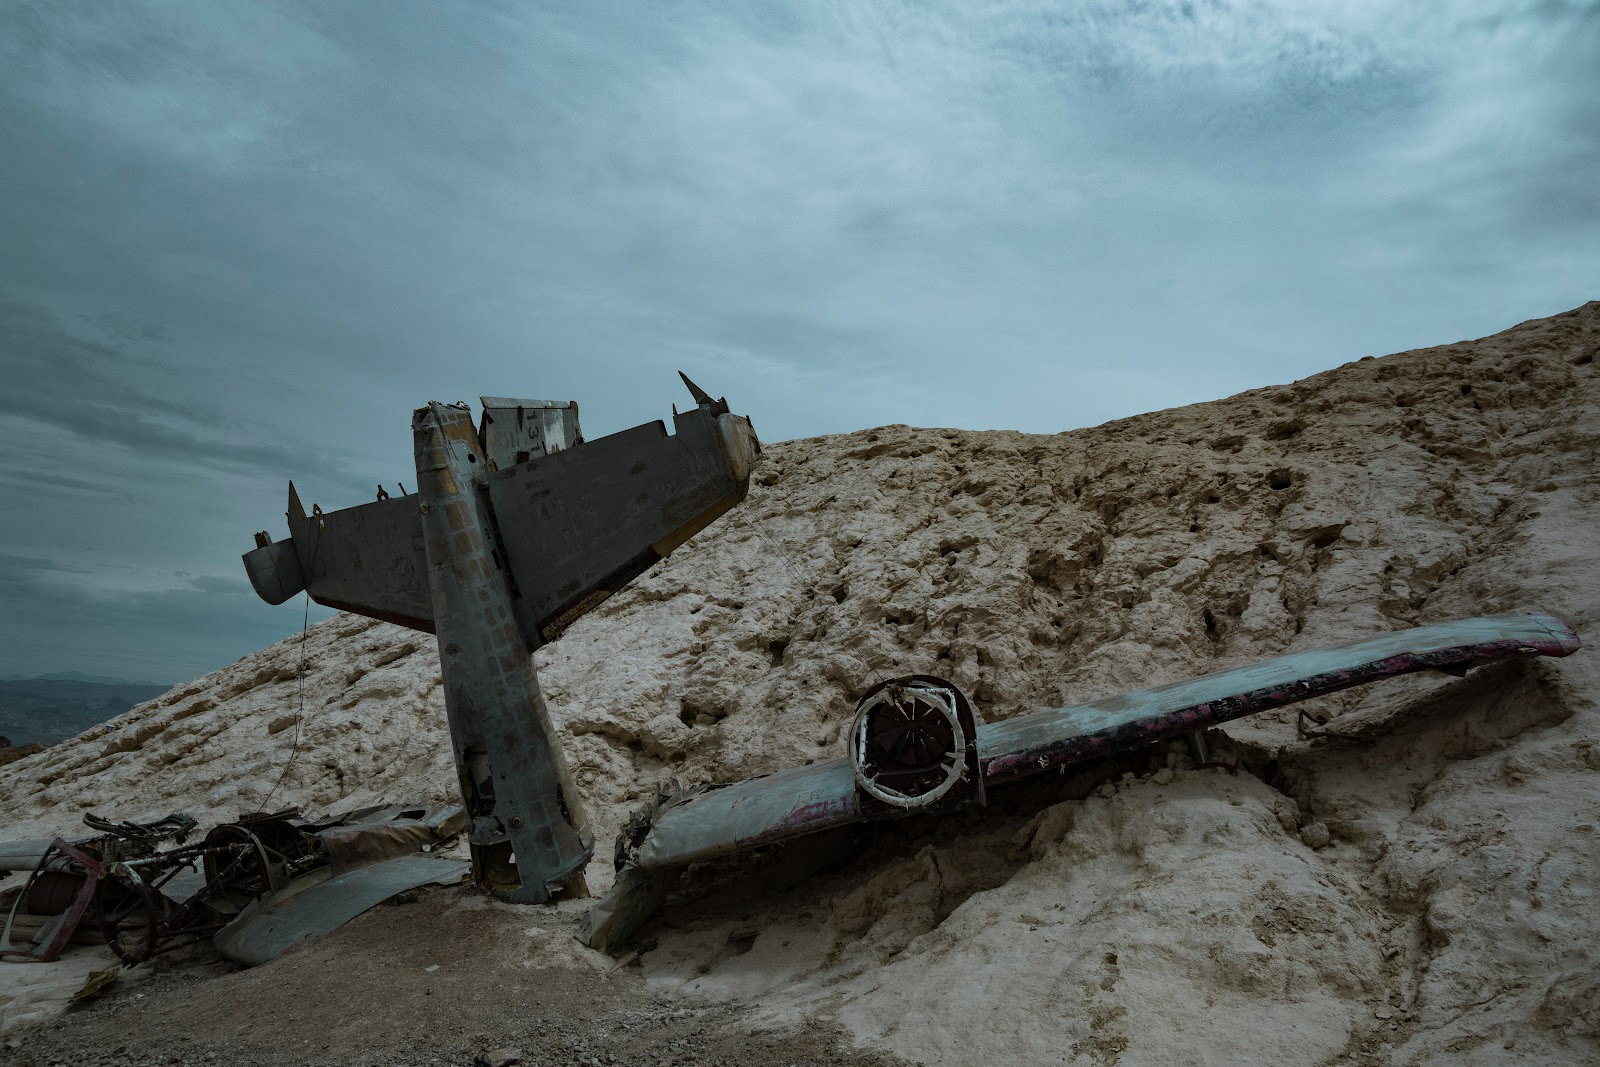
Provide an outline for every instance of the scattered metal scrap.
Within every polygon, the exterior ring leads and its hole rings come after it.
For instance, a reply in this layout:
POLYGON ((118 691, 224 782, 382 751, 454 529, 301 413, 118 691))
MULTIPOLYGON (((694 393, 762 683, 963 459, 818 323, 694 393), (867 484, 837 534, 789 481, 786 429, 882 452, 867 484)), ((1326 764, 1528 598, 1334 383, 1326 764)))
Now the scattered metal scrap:
POLYGON ((1469 619, 1387 633, 1342 646, 1279 657, 1262 663, 1070 707, 1043 710, 984 725, 957 686, 936 678, 918 675, 882 683, 862 698, 847 738, 847 757, 717 787, 665 791, 636 815, 617 843, 615 888, 591 910, 578 936, 588 944, 605 951, 619 946, 658 906, 678 873, 690 864, 861 821, 894 819, 918 812, 945 812, 986 803, 986 789, 1173 737, 1189 736, 1216 724, 1384 678, 1426 670, 1461 676, 1471 668, 1510 657, 1565 656, 1577 650, 1580 638, 1562 623, 1540 612, 1469 619))
POLYGON ((0 950, 7 957, 45 962, 55 960, 73 938, 97 934, 127 966, 212 938, 225 956, 249 963, 264 962, 303 938, 323 933, 401 891, 427 882, 459 879, 469 865, 422 852, 441 847, 461 833, 466 820, 460 807, 379 807, 320 822, 303 819, 296 810, 251 815, 212 828, 199 843, 185 843, 197 825, 188 815, 174 814, 152 823, 112 822, 90 814, 83 820, 98 836, 0 845, 0 870, 32 870, 11 903, 0 950), (12 948, 11 935, 33 930, 26 947, 12 948), (285 903, 293 898, 304 918, 284 918, 285 903))

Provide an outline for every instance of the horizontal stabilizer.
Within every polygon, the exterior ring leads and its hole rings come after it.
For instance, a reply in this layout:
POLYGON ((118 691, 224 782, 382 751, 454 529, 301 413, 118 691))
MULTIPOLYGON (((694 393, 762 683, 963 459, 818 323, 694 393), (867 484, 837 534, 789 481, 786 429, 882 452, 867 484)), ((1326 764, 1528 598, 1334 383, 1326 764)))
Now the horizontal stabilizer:
POLYGON ((491 474, 488 481, 491 502, 519 593, 517 608, 524 630, 545 643, 744 498, 758 446, 746 419, 697 409, 676 416, 673 436, 658 422, 646 424, 491 474))
MULTIPOLYGON (((747 419, 704 407, 676 416, 673 436, 657 421, 588 442, 581 440, 575 404, 486 398, 483 433, 500 452, 487 481, 500 567, 509 568, 516 618, 530 649, 546 642, 743 499, 760 446, 747 419)), ((280 604, 304 589, 320 604, 433 633, 433 603, 418 495, 388 497, 335 512, 306 514, 291 483, 288 511, 291 538, 261 546, 242 557, 255 590, 268 603, 280 604)))

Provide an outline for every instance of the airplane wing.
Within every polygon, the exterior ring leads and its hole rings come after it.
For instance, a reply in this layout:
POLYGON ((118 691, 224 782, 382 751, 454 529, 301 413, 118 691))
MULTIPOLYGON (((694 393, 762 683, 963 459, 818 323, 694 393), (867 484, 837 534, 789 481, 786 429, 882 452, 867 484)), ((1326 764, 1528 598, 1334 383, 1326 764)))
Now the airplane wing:
MULTIPOLYGON (((732 784, 659 794, 655 804, 637 814, 617 843, 618 878, 612 890, 591 909, 579 929, 579 940, 601 952, 616 949, 660 906, 677 873, 686 865, 864 820, 901 817, 914 810, 939 811, 969 804, 988 787, 1201 730, 1236 718, 1388 677, 1429 670, 1463 675, 1473 667, 1508 658, 1569 655, 1581 645, 1576 633, 1548 614, 1529 612, 1467 619, 1392 632, 1337 647, 1282 656, 1257 664, 1064 708, 1046 709, 974 728, 980 789, 967 791, 963 800, 937 807, 891 807, 863 797, 856 764, 849 758, 784 770, 732 784)), ((865 748, 868 735, 862 715, 869 702, 864 699, 851 732, 865 748)), ((944 769, 957 774, 958 760, 944 769)))
MULTIPOLYGON (((1391 632, 1338 647, 1291 654, 1248 666, 1074 706, 1041 710, 976 727, 979 763, 985 784, 1000 784, 1199 730, 1240 717, 1385 678, 1427 670, 1460 674, 1481 664, 1521 656, 1566 656, 1580 647, 1578 635, 1549 615, 1533 612, 1467 619, 1391 632)), ((864 819, 850 761, 840 758, 695 793, 663 806, 632 856, 632 863, 647 870, 672 868, 864 819)))
POLYGON ((738 417, 698 409, 675 416, 675 434, 668 435, 662 422, 649 423, 490 474, 488 481, 490 498, 527 618, 547 643, 578 618, 640 574, 743 499, 754 456, 727 455, 722 442, 738 440, 738 435, 721 431, 718 422, 738 417))

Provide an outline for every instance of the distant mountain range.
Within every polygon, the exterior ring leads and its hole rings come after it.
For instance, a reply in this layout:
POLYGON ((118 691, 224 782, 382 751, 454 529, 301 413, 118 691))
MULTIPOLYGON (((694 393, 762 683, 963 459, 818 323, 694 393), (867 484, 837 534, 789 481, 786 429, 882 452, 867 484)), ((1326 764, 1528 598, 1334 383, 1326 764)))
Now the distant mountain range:
MULTIPOLYGON (((30 676, 15 675, 0 677, 0 683, 40 681, 69 681, 118 686, 123 685, 154 686, 160 683, 146 682, 136 682, 114 677, 92 675, 69 671, 30 676)), ((169 684, 161 688, 171 688, 169 684)))
POLYGON ((31 678, 8 677, 0 680, 0 735, 14 746, 36 743, 50 745, 74 736, 166 691, 171 686, 63 672, 31 678))

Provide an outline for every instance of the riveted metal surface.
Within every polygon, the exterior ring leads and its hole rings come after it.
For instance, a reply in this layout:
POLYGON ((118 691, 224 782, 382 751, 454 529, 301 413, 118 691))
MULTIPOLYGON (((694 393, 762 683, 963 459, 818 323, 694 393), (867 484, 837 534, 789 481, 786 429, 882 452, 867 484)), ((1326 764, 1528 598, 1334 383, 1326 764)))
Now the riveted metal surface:
POLYGON ((705 409, 698 408, 675 417, 676 434, 668 436, 661 422, 642 425, 488 475, 488 485, 501 539, 518 583, 518 607, 524 627, 541 641, 553 640, 562 630, 744 498, 751 454, 759 450, 747 420, 734 418, 725 425, 705 409))
POLYGON ((524 903, 548 900, 552 890, 579 876, 592 851, 584 816, 533 668, 527 644, 513 614, 510 580, 500 565, 482 485, 486 464, 468 411, 435 403, 417 411, 413 423, 422 527, 427 552, 444 691, 477 881, 482 887, 524 903))
MULTIPOLYGON (((1204 728, 1217 723, 1380 679, 1423 670, 1456 671, 1507 658, 1568 655, 1579 647, 1579 638, 1561 622, 1539 612, 1475 618, 1397 631, 1336 647, 1283 656, 1250 666, 1069 707, 1038 711, 976 728, 983 779, 992 786, 1204 728)), ((846 759, 783 771, 706 791, 662 811, 638 849, 638 866, 661 870, 860 820, 853 775, 846 759)))

